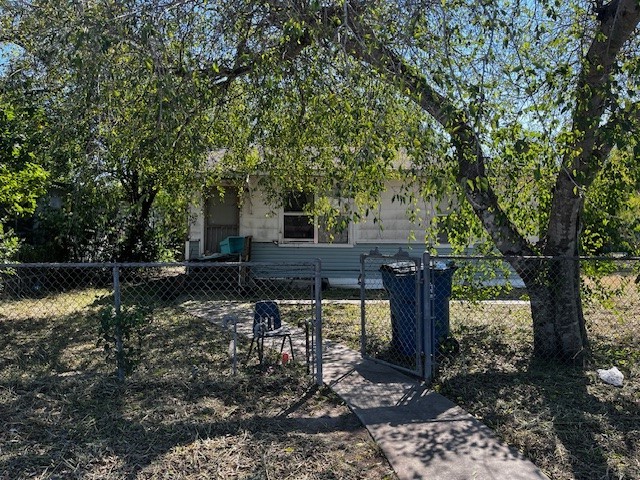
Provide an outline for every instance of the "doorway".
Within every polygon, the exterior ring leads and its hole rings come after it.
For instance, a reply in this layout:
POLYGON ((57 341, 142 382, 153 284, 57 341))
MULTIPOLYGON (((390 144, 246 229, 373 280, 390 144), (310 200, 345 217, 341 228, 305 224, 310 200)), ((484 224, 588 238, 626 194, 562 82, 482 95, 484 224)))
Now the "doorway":
POLYGON ((228 187, 222 196, 217 192, 207 198, 204 211, 205 221, 205 255, 217 252, 220 252, 219 246, 221 241, 230 236, 237 236, 239 233, 239 212, 238 191, 234 188, 228 187))

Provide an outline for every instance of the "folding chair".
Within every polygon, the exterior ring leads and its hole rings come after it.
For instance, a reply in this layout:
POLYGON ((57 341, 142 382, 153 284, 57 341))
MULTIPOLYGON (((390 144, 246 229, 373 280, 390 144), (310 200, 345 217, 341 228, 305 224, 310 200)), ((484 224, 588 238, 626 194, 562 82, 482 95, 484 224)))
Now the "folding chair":
POLYGON ((255 305, 253 327, 253 335, 251 341, 250 348, 247 357, 247 361, 249 360, 253 347, 255 341, 260 363, 263 364, 264 350, 264 342, 265 338, 278 338, 282 337, 282 342, 280 352, 282 354, 287 337, 289 341, 292 361, 294 359, 294 355, 291 337, 291 331, 286 327, 283 328, 278 304, 274 301, 258 301, 255 305))

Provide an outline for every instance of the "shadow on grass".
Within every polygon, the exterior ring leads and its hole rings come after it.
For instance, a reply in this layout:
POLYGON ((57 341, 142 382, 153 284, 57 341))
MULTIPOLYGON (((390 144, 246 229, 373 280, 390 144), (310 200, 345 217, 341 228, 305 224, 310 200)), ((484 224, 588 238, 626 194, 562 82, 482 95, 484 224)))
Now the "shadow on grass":
MULTIPOLYGON (((273 451, 279 463, 268 468, 290 468, 278 455, 300 456, 300 466, 292 460, 291 468, 304 468, 304 462, 316 462, 318 469, 328 475, 338 464, 323 459, 328 449, 348 450, 345 445, 329 442, 322 436, 351 435, 362 427, 346 408, 319 415, 314 412, 316 405, 327 401, 325 392, 309 389, 311 380, 304 372, 304 366, 296 364, 262 370, 242 365, 237 376, 230 376, 231 367, 227 353, 230 334, 201 319, 191 317, 174 308, 156 308, 152 323, 144 336, 144 360, 135 373, 122 385, 110 374, 112 366, 105 365, 103 351, 97 347, 97 318, 95 312, 76 313, 57 318, 0 319, 1 345, 10 360, 0 363, 0 416, 5 424, 0 436, 0 478, 31 478, 40 476, 54 478, 133 478, 144 471, 162 473, 167 458, 175 458, 188 449, 198 449, 199 454, 211 456, 213 478, 220 453, 236 449, 246 474, 257 479, 266 460, 254 456, 257 450, 273 451)), ((180 469, 187 471, 191 467, 185 463, 180 469)), ((353 479, 360 475, 353 469, 353 479)))
POLYGON ((503 340, 504 336, 496 335, 492 328, 486 325, 466 328, 461 357, 447 360, 442 366, 442 375, 439 385, 440 392, 483 420, 509 443, 522 451, 552 478, 612 478, 640 478, 640 433, 638 421, 640 417, 637 379, 632 379, 621 390, 600 382, 592 371, 559 365, 552 362, 530 361, 530 350, 503 340))
POLYGON ((176 387, 176 379, 127 383, 123 385, 102 376, 80 375, 75 377, 41 377, 29 382, 3 382, 2 388, 14 391, 13 401, 3 401, 0 412, 7 426, 3 441, 8 447, 0 458, 0 469, 7 478, 25 478, 45 473, 62 478, 80 478, 105 456, 117 457, 122 462, 117 468, 119 478, 136 478, 138 473, 168 453, 202 440, 218 439, 230 442, 249 437, 254 444, 278 442, 289 445, 304 441, 304 449, 312 448, 316 441, 312 435, 341 431, 351 432, 361 429, 360 423, 347 410, 334 417, 326 416, 315 417, 301 413, 314 395, 297 399, 274 388, 274 382, 250 382, 264 384, 253 388, 264 391, 260 402, 247 400, 251 395, 245 392, 249 382, 221 385, 212 380, 195 380, 176 387), (272 413, 285 398, 291 405, 284 405, 279 415, 272 413))
POLYGON ((86 371, 94 369, 96 365, 96 357, 92 351, 97 338, 99 320, 96 314, 76 313, 62 317, 62 321, 53 321, 51 316, 33 317, 18 321, 12 320, 0 321, 0 349, 5 353, 0 360, 0 371, 10 367, 16 367, 26 370, 37 368, 51 370, 57 372, 64 372, 72 369, 86 371))

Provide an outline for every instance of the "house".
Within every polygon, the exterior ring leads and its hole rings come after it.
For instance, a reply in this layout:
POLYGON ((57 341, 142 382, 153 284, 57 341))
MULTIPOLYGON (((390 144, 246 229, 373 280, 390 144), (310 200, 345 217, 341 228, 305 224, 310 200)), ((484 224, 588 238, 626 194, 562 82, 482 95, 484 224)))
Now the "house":
MULTIPOLYGON (((216 191, 209 195, 203 195, 205 200, 191 206, 191 215, 185 254, 187 260, 197 259, 219 251, 220 242, 230 236, 251 236, 251 262, 283 262, 308 261, 318 258, 322 261, 323 275, 332 286, 356 286, 360 269, 360 255, 377 248, 382 254, 395 254, 401 248, 416 256, 421 255, 426 247, 424 221, 435 215, 433 206, 427 200, 415 206, 423 221, 412 221, 407 213, 408 205, 392 200, 401 190, 401 180, 388 180, 388 185, 380 199, 378 211, 357 223, 350 222, 344 231, 329 234, 318 219, 306 214, 303 209, 304 204, 314 200, 299 194, 292 194, 283 207, 275 208, 266 202, 266 196, 258 187, 256 181, 250 181, 250 188, 245 189, 243 198, 239 198, 238 190, 231 187, 226 188, 222 197, 216 191)), ((451 251, 445 239, 439 239, 438 250, 442 255, 451 251)))

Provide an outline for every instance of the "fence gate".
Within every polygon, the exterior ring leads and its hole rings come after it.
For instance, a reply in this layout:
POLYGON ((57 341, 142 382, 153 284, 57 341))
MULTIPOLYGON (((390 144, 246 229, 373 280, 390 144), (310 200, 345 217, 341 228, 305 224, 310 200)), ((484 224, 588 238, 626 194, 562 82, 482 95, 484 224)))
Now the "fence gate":
POLYGON ((363 357, 387 364, 411 374, 430 380, 433 372, 431 305, 431 288, 423 288, 424 284, 430 285, 429 276, 429 268, 422 270, 423 258, 413 257, 401 249, 396 255, 383 255, 377 249, 361 256, 360 286, 361 290, 361 329, 360 344, 363 357))

